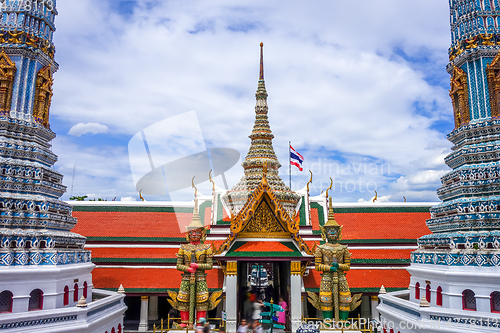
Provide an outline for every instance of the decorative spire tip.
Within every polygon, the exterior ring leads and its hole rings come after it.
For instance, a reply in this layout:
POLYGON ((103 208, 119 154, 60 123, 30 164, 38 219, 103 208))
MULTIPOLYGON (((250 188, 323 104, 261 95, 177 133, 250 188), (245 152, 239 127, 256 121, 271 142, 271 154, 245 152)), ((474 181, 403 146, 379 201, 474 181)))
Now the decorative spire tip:
POLYGON ((264 80, 263 62, 263 44, 261 41, 260 46, 260 71, 259 80, 264 80))

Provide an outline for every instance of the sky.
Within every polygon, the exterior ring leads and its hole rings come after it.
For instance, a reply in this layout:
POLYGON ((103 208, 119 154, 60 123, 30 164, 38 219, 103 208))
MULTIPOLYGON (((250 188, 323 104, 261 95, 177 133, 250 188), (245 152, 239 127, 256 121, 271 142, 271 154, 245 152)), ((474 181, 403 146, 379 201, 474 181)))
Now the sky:
MULTIPOLYGON (((289 184, 288 141, 305 158, 303 171, 292 168, 292 190, 302 189, 313 172, 310 195, 318 195, 334 181, 335 186, 330 194, 336 202, 370 201, 376 190, 380 201, 436 202, 440 179, 449 169, 443 162, 452 145, 445 137, 454 127, 449 94, 449 76, 445 69, 450 42, 448 1, 431 0, 409 1, 392 0, 320 1, 154 1, 81 0, 59 2, 54 39, 59 70, 54 76, 54 94, 51 107, 51 129, 58 135, 53 141, 53 151, 60 157, 54 168, 64 175, 67 192, 62 199, 77 195, 110 200, 140 200, 136 182, 152 169, 208 149, 227 148, 240 154, 239 160, 214 179, 218 187, 232 187, 244 173, 240 164, 248 151, 255 114, 254 109, 259 70, 259 43, 264 42, 264 70, 274 148, 281 163, 280 176, 289 184), (136 138, 146 138, 152 151, 132 149, 136 138), (183 124, 177 119, 188 119, 189 125, 183 124)), ((184 188, 158 195, 144 194, 146 200, 191 200, 194 194, 189 180, 184 188)), ((211 195, 211 184, 198 177, 202 182, 197 185, 202 194, 211 195)))

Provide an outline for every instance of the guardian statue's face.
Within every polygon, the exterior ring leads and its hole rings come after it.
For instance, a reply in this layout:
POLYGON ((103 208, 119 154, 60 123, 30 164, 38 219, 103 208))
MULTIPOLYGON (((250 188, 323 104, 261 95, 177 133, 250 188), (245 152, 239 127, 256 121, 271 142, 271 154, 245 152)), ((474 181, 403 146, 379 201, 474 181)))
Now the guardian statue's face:
POLYGON ((203 228, 199 228, 194 230, 189 231, 189 237, 190 241, 195 242, 199 242, 201 239, 203 235, 203 228))
POLYGON ((338 241, 339 237, 339 228, 335 228, 329 227, 331 228, 324 228, 326 236, 329 242, 334 242, 338 241))

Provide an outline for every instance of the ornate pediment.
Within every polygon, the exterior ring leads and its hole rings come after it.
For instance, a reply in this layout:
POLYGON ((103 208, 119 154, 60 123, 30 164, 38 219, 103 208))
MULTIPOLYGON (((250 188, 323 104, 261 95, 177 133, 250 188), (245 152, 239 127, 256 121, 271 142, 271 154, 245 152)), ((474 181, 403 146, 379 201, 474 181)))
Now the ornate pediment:
POLYGON ((264 237, 269 238, 269 237, 276 238, 290 237, 290 233, 274 214, 267 200, 264 199, 260 202, 253 215, 242 227, 240 232, 238 233, 238 237, 252 238, 255 237, 260 238, 264 237))
POLYGON ((232 217, 230 231, 237 234, 246 230, 252 230, 257 233, 254 237, 284 237, 288 237, 299 232, 298 223, 291 218, 274 194, 272 189, 268 185, 267 180, 264 174, 261 184, 257 187, 247 202, 237 215, 232 217))
POLYGON ((215 253, 219 254, 229 249, 233 241, 237 238, 290 238, 296 241, 301 251, 312 254, 312 252, 299 234, 299 223, 291 218, 274 194, 272 189, 268 185, 265 172, 264 172, 261 183, 254 191, 243 207, 236 216, 231 217, 230 235, 219 248, 215 253))

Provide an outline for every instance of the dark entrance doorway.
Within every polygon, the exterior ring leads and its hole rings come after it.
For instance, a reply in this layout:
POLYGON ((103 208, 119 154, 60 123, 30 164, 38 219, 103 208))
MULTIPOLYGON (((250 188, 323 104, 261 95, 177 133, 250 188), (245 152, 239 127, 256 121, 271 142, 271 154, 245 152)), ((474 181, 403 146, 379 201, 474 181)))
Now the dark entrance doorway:
POLYGON ((253 321, 255 308, 253 303, 257 300, 260 300, 268 302, 279 303, 280 295, 289 306, 290 282, 290 262, 282 261, 255 261, 239 261, 237 274, 238 278, 238 296, 237 300, 238 308, 238 325, 244 317, 248 321, 253 321))

